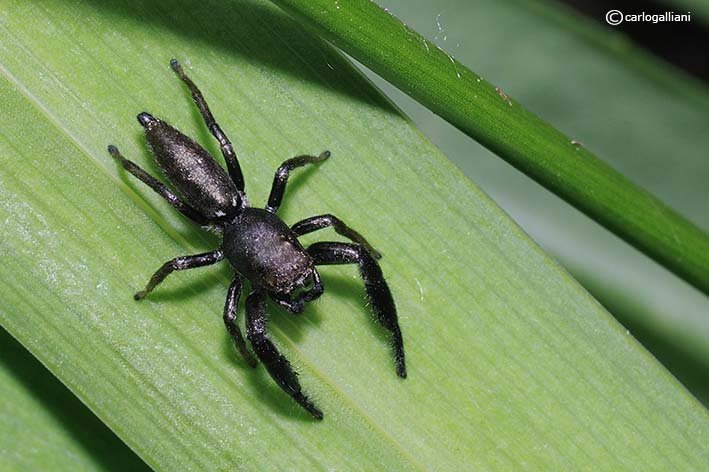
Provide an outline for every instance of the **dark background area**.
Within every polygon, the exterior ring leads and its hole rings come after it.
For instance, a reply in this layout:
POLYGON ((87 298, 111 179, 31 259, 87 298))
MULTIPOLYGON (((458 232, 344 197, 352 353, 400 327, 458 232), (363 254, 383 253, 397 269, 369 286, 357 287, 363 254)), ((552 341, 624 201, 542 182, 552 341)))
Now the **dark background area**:
POLYGON ((685 14, 689 12, 677 5, 650 0, 561 0, 568 6, 609 29, 627 36, 632 42, 690 74, 709 83, 709 55, 706 48, 709 43, 709 30, 696 13, 691 16, 691 22, 623 22, 616 26, 609 25, 605 20, 606 13, 611 10, 618 10, 626 14, 661 14, 667 12, 673 12, 677 14, 685 14))

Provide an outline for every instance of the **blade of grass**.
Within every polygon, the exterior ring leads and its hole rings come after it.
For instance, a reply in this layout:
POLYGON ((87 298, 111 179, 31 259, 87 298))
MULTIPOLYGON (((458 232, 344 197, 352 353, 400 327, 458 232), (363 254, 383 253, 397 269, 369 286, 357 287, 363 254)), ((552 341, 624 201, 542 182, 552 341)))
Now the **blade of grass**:
POLYGON ((626 178, 599 159, 581 144, 567 137, 524 108, 503 91, 483 79, 370 0, 354 0, 343 2, 328 0, 272 0, 276 4, 319 32, 331 42, 541 184, 709 295, 709 235, 646 191, 626 178))
POLYGON ((264 2, 146 4, 139 2, 90 4, 70 2, 11 3, 0 27, 0 100, 6 115, 0 134, 0 248, 6 259, 0 269, 0 322, 51 370, 151 466, 161 469, 228 469, 465 470, 481 468, 693 469, 706 463, 709 425, 704 409, 591 298, 535 246, 511 220, 464 177, 337 54, 264 2), (304 385, 327 415, 323 423, 314 423, 275 387, 262 368, 252 370, 236 359, 220 318, 229 272, 213 268, 172 277, 149 299, 137 304, 130 296, 162 262, 179 254, 204 250, 217 243, 177 218, 166 204, 121 173, 104 150, 107 143, 119 144, 126 155, 145 165, 150 159, 133 116, 144 109, 166 118, 216 151, 187 94, 166 65, 171 56, 181 57, 239 150, 252 203, 264 202, 276 165, 291 155, 330 148, 334 158, 317 170, 295 178, 282 213, 287 223, 315 213, 334 212, 368 237, 384 255, 382 264, 398 303, 409 359, 410 379, 397 380, 382 332, 367 316, 355 268, 323 269, 327 295, 298 319, 271 308, 273 337, 301 372, 304 385))

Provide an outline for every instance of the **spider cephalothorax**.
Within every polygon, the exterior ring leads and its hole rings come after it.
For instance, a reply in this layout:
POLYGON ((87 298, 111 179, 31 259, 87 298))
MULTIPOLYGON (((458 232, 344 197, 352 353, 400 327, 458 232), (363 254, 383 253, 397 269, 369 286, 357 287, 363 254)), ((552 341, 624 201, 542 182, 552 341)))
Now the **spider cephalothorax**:
POLYGON ((331 156, 327 150, 318 156, 304 155, 286 160, 276 172, 266 209, 250 208, 244 189, 244 179, 232 145, 215 120, 199 90, 174 58, 169 64, 187 86, 212 135, 219 141, 227 166, 228 174, 203 147, 165 122, 144 112, 137 115, 158 165, 180 196, 132 162, 124 158, 114 145, 107 147, 110 153, 125 169, 157 192, 182 214, 200 225, 215 228, 223 235, 220 248, 207 253, 176 258, 166 263, 154 273, 144 290, 135 294, 135 300, 141 300, 172 272, 214 264, 226 258, 235 271, 224 309, 224 322, 240 353, 252 367, 258 363, 247 348, 236 322, 236 312, 244 280, 249 280, 251 291, 246 300, 246 333, 254 352, 278 385, 316 418, 321 419, 323 414, 302 391, 296 375, 289 363, 267 336, 265 308, 267 296, 291 313, 301 313, 306 303, 319 297, 325 289, 315 266, 337 264, 358 264, 368 298, 379 321, 392 335, 397 373, 402 378, 406 377, 403 341, 392 296, 376 259, 381 257, 360 234, 350 228, 337 218, 328 214, 308 218, 289 227, 275 214, 281 203, 290 170, 308 164, 323 161, 331 156), (297 239, 301 235, 330 226, 353 243, 319 242, 304 248, 297 239))

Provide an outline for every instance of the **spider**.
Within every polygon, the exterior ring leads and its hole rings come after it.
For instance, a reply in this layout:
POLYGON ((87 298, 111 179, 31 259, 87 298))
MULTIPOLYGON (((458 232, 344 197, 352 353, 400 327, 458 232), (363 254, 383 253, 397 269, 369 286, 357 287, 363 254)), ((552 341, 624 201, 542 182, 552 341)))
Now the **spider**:
POLYGON ((210 132, 219 143, 227 166, 228 174, 203 147, 167 123, 143 111, 136 117, 143 127, 147 141, 162 172, 176 190, 177 194, 137 165, 123 157, 115 145, 108 145, 108 151, 125 169, 165 199, 172 207, 197 224, 214 230, 223 237, 219 249, 200 254, 177 257, 163 264, 152 276, 144 289, 134 295, 135 300, 142 300, 172 272, 211 265, 226 258, 235 272, 227 293, 223 317, 226 328, 239 352, 250 366, 257 367, 257 362, 248 349, 236 321, 238 304, 245 279, 250 283, 251 291, 245 301, 247 338, 257 358, 280 387, 315 418, 322 419, 323 414, 302 390, 295 371, 267 335, 266 301, 268 297, 293 315, 302 313, 305 304, 321 296, 325 289, 315 265, 357 264, 367 297, 379 321, 391 334, 397 375, 406 379, 406 372, 403 341, 394 300, 377 261, 381 256, 362 236, 333 215, 325 214, 304 219, 289 227, 276 213, 282 201, 289 174, 294 169, 329 159, 330 151, 324 151, 319 156, 303 155, 286 160, 276 171, 267 204, 264 209, 251 207, 247 199, 243 175, 231 143, 215 120, 200 90, 186 74, 177 60, 171 59, 170 66, 188 88, 210 132), (298 240, 299 236, 329 227, 353 242, 316 242, 305 249, 298 240))

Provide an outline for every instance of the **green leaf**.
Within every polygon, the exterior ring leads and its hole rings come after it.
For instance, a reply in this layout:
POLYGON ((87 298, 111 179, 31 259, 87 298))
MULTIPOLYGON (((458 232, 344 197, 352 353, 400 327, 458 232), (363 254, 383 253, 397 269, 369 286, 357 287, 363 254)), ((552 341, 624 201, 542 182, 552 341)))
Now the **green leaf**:
MULTIPOLYGON (((500 210, 464 177, 341 56, 265 2, 143 4, 139 2, 88 4, 69 2, 12 3, 0 18, 0 100, 5 117, 0 133, 0 218, 4 259, 0 271, 0 322, 151 466, 160 469, 321 469, 374 470, 502 468, 564 469, 699 469, 709 457, 709 424, 704 409, 593 300, 500 210), (385 255, 381 263, 397 302, 409 360, 409 379, 397 379, 385 335, 367 313, 355 267, 323 267, 326 294, 299 318, 270 307, 272 336, 301 373, 301 383, 327 415, 316 423, 275 386, 262 367, 252 370, 236 357, 220 318, 230 272, 225 266, 174 274, 141 304, 130 297, 160 264, 174 256, 211 249, 219 242, 180 218, 158 197, 119 170, 104 149, 109 142, 118 145, 125 155, 155 172, 134 115, 144 110, 165 118, 219 154, 187 94, 166 64, 170 57, 181 58, 239 151, 251 202, 264 204, 276 165, 291 155, 331 149, 332 160, 294 175, 281 216, 288 222, 331 211, 360 231, 385 255)), ((306 240, 336 238, 330 232, 306 240)))
POLYGON ((353 0, 345 2, 326 0, 272 0, 277 4, 322 34, 334 44, 473 138, 521 171, 709 295, 709 235, 691 222, 599 159, 579 142, 566 136, 524 108, 501 89, 483 79, 370 0, 353 0))

